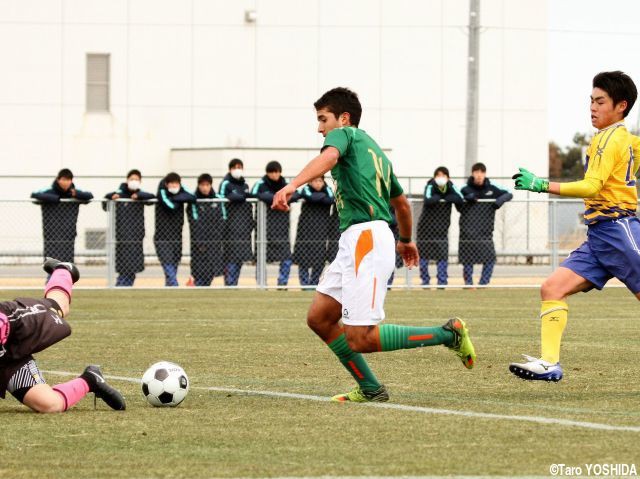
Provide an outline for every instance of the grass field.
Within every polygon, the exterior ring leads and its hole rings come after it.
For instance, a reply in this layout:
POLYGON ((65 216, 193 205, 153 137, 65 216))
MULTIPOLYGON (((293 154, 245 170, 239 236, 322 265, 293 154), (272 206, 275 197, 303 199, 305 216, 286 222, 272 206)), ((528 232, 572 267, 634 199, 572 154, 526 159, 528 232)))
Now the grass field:
MULTIPOLYGON (((176 409, 155 409, 146 404, 136 382, 112 378, 128 399, 127 412, 117 413, 87 397, 66 414, 34 415, 10 397, 0 403, 0 477, 167 477, 368 476, 435 475, 547 475, 552 463, 572 465, 623 463, 640 465, 640 344, 637 300, 624 289, 610 289, 576 296, 570 300, 570 317, 563 348, 564 379, 558 384, 524 382, 510 375, 506 366, 521 353, 538 354, 537 290, 393 291, 387 296, 387 322, 422 325, 440 324, 453 314, 468 321, 479 357, 476 369, 468 372, 448 349, 441 347, 369 355, 370 364, 392 393, 391 404, 417 407, 402 409, 331 403, 321 400, 352 387, 351 379, 332 354, 305 326, 305 315, 312 293, 289 291, 77 291, 70 320, 75 331, 71 337, 37 356, 42 370, 79 373, 90 362, 100 363, 107 375, 138 379, 149 364, 165 359, 181 364, 190 376, 192 389, 184 403, 176 409), (478 413, 469 416, 446 414, 442 410, 478 413), (303 397, 282 397, 274 393, 295 393, 303 397), (635 430, 612 429, 608 426, 633 426, 635 430), (274 395, 237 392, 270 391, 274 395)), ((3 291, 1 299, 38 293, 3 291)), ((47 373, 50 384, 68 379, 60 374, 47 373)))

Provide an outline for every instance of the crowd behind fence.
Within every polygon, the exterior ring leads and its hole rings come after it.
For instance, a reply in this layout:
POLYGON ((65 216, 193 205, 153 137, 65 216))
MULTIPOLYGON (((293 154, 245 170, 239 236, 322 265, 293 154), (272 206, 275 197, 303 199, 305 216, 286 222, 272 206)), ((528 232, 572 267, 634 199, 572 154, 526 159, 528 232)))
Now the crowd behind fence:
MULTIPOLYGON (((157 201, 119 200, 112 201, 95 200, 79 206, 76 237, 62 221, 45 226, 53 229, 44 242, 41 207, 27 200, 0 200, 0 212, 6 226, 0 234, 0 286, 30 285, 29 280, 42 282, 38 267, 45 251, 68 260, 69 253, 82 267, 83 285, 100 287, 129 286, 126 276, 134 273, 135 286, 159 287, 165 284, 167 257, 174 258, 178 284, 197 286, 232 286, 258 288, 281 288, 314 287, 321 272, 336 255, 339 235, 337 216, 332 205, 308 220, 304 201, 294 202, 285 222, 274 221, 272 210, 262 201, 247 199, 244 216, 231 214, 229 203, 223 199, 208 199, 185 205, 180 214, 184 225, 169 236, 158 234, 156 209, 157 201)), ((493 230, 468 234, 461 230, 460 212, 452 207, 449 227, 445 238, 434 236, 435 230, 418 231, 423 205, 423 198, 411 198, 415 239, 423 254, 421 267, 409 271, 402 266, 400 257, 390 287, 459 286, 468 283, 468 264, 479 265, 473 273, 473 283, 481 282, 487 263, 493 262, 486 285, 538 284, 567 254, 584 240, 586 229, 581 222, 582 201, 541 198, 524 200, 514 199, 498 209, 477 209, 477 225, 493 223, 493 230), (434 247, 441 255, 431 254, 434 247)), ((78 209, 78 203, 73 200, 62 201, 57 207, 78 209)))

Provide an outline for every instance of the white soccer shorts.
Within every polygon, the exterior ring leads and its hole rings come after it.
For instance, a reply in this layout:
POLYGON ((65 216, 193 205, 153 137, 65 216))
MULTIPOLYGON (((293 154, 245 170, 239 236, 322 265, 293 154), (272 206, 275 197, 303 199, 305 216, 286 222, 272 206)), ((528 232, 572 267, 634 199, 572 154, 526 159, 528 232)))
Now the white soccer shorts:
POLYGON ((356 326, 375 325, 382 321, 385 317, 383 306, 387 290, 387 282, 395 267, 395 241, 388 224, 384 221, 373 221, 350 226, 340 235, 338 254, 325 272, 316 291, 332 297, 342 305, 342 320, 344 324, 356 326))

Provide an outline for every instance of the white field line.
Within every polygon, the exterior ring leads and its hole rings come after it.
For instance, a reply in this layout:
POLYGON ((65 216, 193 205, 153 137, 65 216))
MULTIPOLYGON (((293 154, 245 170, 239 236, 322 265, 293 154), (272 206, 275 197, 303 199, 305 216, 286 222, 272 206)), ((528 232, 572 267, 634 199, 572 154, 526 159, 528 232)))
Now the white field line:
MULTIPOLYGON (((268 479, 335 479, 339 477, 339 479, 515 479, 547 479, 551 476, 481 476, 467 475, 445 476, 435 476, 431 475, 429 476, 291 476, 271 477, 268 479)), ((232 478, 235 479, 244 479, 242 478, 232 478)))
MULTIPOLYGON (((460 410, 453 410, 406 405, 391 403, 377 403, 373 402, 360 404, 360 406, 404 411, 428 414, 460 416, 485 419, 515 421, 583 428, 590 429, 612 431, 640 432, 640 426, 622 426, 564 419, 539 416, 508 415, 460 410)), ((237 388, 215 387, 201 387, 195 386, 190 389, 241 394, 325 402, 331 401, 329 397, 273 391, 246 390, 237 388)), ((109 379, 136 383, 140 383, 140 379, 122 376, 104 375, 109 379)), ((48 374, 63 376, 77 376, 77 373, 62 371, 42 371, 48 374)))

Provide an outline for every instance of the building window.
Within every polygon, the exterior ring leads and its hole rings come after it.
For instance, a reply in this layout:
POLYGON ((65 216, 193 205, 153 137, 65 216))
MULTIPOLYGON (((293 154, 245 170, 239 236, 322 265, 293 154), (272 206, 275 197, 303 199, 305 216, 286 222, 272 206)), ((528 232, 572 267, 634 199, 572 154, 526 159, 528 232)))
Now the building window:
POLYGON ((87 112, 109 112, 109 73, 110 54, 87 54, 86 85, 86 108, 87 112))

